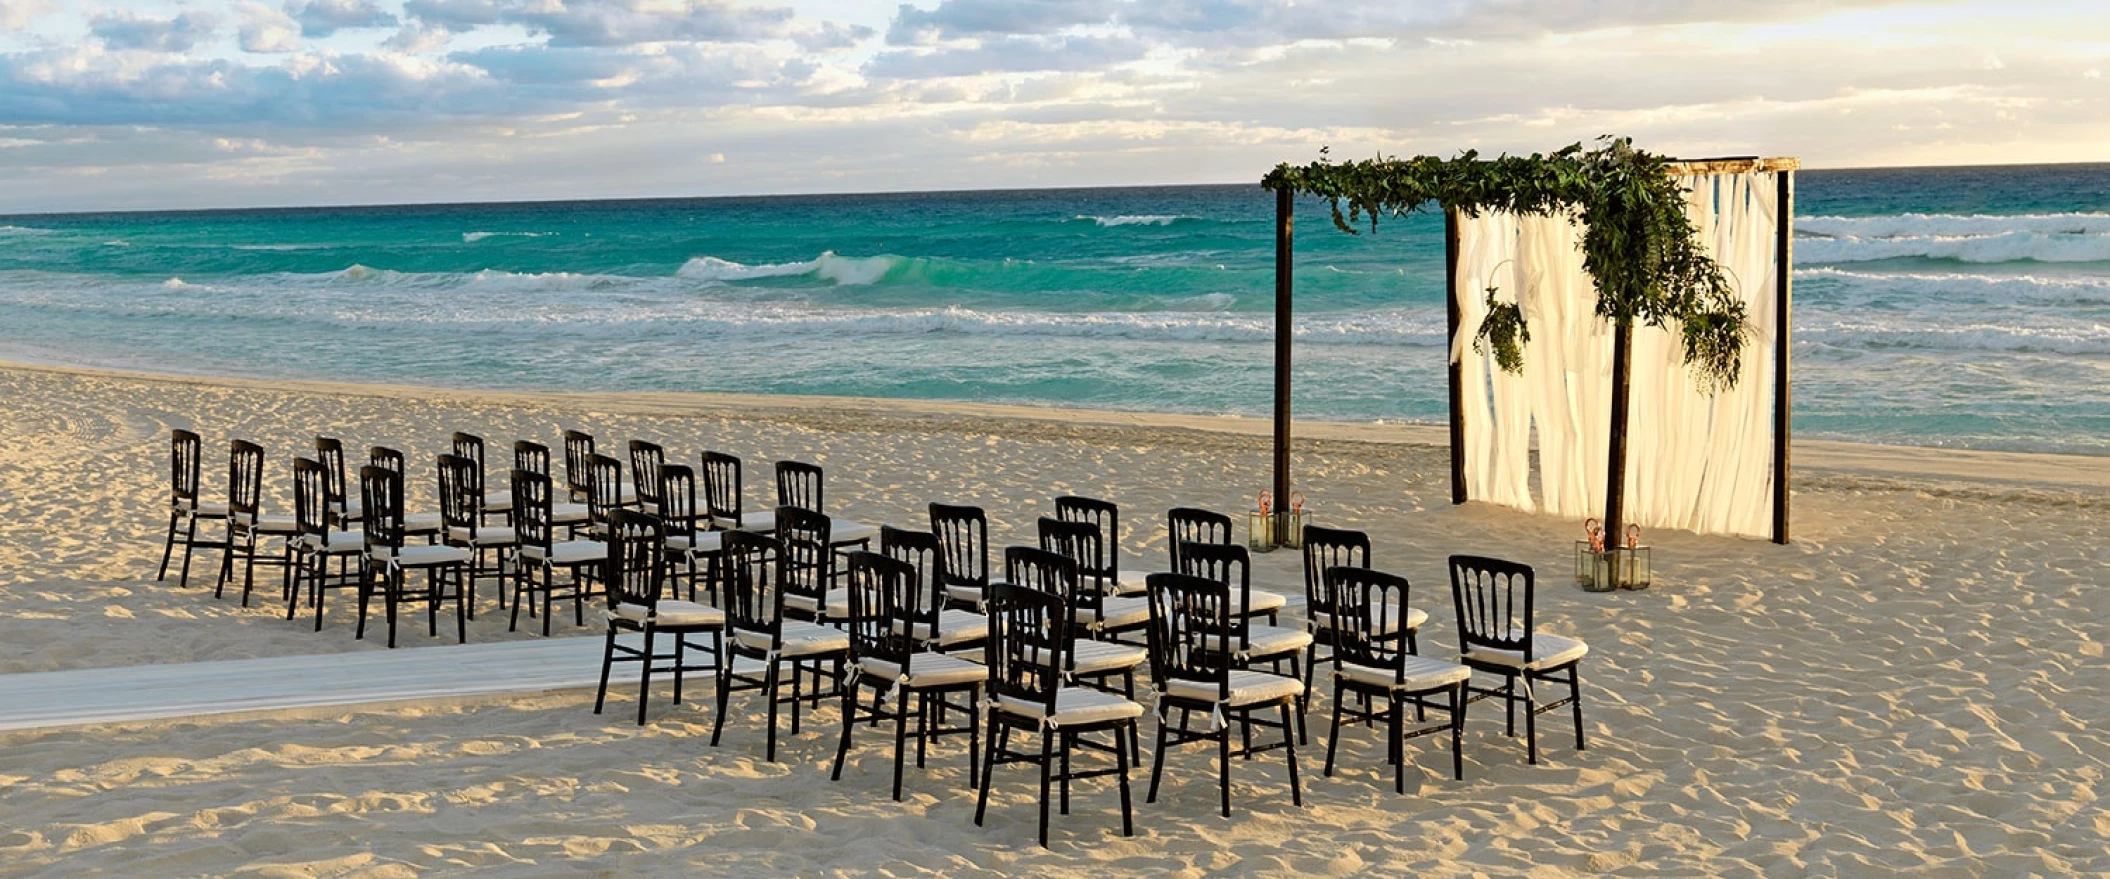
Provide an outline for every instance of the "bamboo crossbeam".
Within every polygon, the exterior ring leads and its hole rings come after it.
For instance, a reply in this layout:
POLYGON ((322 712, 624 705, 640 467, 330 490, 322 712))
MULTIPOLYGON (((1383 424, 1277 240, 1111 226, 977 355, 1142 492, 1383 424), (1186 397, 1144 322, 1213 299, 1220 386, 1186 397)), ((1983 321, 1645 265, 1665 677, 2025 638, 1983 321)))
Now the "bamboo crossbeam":
POLYGON ((1681 175, 1726 174, 1753 172, 1775 172, 1794 171, 1800 168, 1799 159, 1791 157, 1727 157, 1676 161, 1669 164, 1670 173, 1681 175))

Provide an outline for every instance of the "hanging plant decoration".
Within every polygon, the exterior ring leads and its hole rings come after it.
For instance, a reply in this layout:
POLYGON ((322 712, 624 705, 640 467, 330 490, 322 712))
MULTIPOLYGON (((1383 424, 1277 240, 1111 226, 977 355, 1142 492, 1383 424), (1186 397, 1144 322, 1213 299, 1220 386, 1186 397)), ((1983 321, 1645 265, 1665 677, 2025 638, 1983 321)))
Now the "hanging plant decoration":
MULTIPOLYGON (((1280 165, 1263 180, 1263 187, 1328 198, 1335 226, 1352 234, 1360 221, 1375 229, 1380 215, 1405 216, 1435 203, 1473 217, 1490 210, 1540 216, 1573 210, 1586 229, 1581 244, 1585 268, 1600 291, 1594 313, 1618 325, 1647 324, 1679 335, 1685 364, 1693 370, 1703 391, 1735 386, 1748 333, 1745 306, 1735 295, 1721 267, 1703 250, 1697 229, 1685 212, 1686 189, 1669 174, 1670 159, 1632 148, 1630 139, 1605 136, 1589 151, 1577 143, 1548 155, 1502 156, 1486 161, 1470 150, 1448 160, 1427 156, 1334 163, 1322 148, 1320 161, 1302 166, 1280 165)), ((1506 349, 1505 339, 1525 338, 1521 314, 1491 307, 1475 338, 1490 341, 1504 370, 1521 370, 1522 348, 1506 349)))
POLYGON ((1486 303, 1487 313, 1474 340, 1474 352, 1485 355, 1492 348, 1498 366, 1506 372, 1520 374, 1523 368, 1523 345, 1530 341, 1529 330, 1518 303, 1503 303, 1496 301, 1497 288, 1491 286, 1486 289, 1486 303))

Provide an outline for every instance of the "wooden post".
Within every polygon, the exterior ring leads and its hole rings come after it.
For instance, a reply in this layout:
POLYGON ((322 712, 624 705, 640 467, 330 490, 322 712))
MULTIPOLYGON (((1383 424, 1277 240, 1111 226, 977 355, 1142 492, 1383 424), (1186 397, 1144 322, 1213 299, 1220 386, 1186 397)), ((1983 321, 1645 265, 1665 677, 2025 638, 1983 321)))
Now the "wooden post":
POLYGON ((1614 358, 1611 390, 1612 394, 1608 441, 1609 453, 1604 524, 1607 547, 1615 545, 1623 531, 1623 509, 1630 389, 1632 322, 1630 318, 1615 323, 1614 358))
POLYGON ((1790 324, 1792 296, 1792 226, 1794 191, 1792 170, 1776 171, 1777 185, 1776 229, 1777 295, 1775 341, 1776 351, 1773 478, 1774 503, 1773 508, 1772 539, 1777 545, 1789 542, 1790 488, 1791 343, 1790 324))
POLYGON ((1291 491, 1290 466, 1291 420, 1291 384, 1293 325, 1292 293, 1294 193, 1287 187, 1277 190, 1275 324, 1274 458, 1273 507, 1277 543, 1283 542, 1286 536, 1279 531, 1286 526, 1286 517, 1278 515, 1287 510, 1291 491))
POLYGON ((1453 360, 1452 355, 1461 328, 1462 312, 1457 283, 1457 276, 1460 251, 1460 233, 1457 212, 1446 206, 1444 211, 1446 256, 1445 271, 1447 298, 1448 330, 1444 354, 1448 367, 1449 401, 1449 424, 1452 504, 1461 504, 1468 501, 1465 468, 1465 435, 1463 389, 1462 384, 1463 360, 1453 360))

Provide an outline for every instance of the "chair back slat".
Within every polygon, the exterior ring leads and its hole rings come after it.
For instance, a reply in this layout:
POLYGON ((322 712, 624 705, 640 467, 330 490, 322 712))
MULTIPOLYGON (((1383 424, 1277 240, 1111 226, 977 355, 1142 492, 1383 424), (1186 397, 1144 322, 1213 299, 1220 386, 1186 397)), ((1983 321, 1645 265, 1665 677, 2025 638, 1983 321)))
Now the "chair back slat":
POLYGON ((1088 562, 1080 560, 1084 568, 1079 575, 1110 587, 1119 583, 1119 546, 1121 538, 1118 506, 1112 502, 1076 496, 1064 496, 1055 500, 1056 518, 1063 521, 1089 523, 1097 526, 1101 536, 1099 553, 1088 562))
MULTIPOLYGON (((1040 706, 1045 715, 1052 715, 1070 656, 1071 624, 1065 603, 1059 595, 1014 582, 992 584, 985 607, 988 623, 986 658, 989 671, 989 688, 994 698, 1016 700, 1040 706)), ((1007 549, 1007 566, 1013 550, 1040 551, 1021 547, 1007 549)))
POLYGON ((382 467, 395 473, 400 477, 405 475, 405 458, 401 451, 388 447, 375 445, 369 448, 369 465, 382 467))
POLYGON ((777 541, 777 588, 786 595, 804 597, 819 611, 825 611, 825 601, 832 581, 834 553, 830 544, 832 525, 828 517, 814 511, 792 506, 779 506, 775 515, 775 534, 777 541))
POLYGON ((1097 525, 1089 522, 1067 521, 1042 516, 1037 522, 1039 549, 1065 557, 1076 574, 1066 585, 1065 599, 1077 610, 1097 611, 1102 608, 1106 584, 1100 580, 1100 570, 1092 564, 1100 558, 1102 546, 1101 535, 1097 525))
POLYGON ((725 533, 722 544, 723 558, 722 582, 729 625, 735 632, 746 632, 775 644, 779 635, 782 606, 779 593, 772 588, 770 573, 777 550, 777 541, 772 535, 734 530, 725 533))
POLYGON ((622 463, 617 459, 606 455, 594 454, 588 458, 587 467, 588 481, 586 494, 590 520, 605 527, 612 519, 612 513, 622 507, 622 463))
POLYGON ((713 451, 706 451, 701 454, 701 479, 706 515, 729 520, 729 527, 737 527, 742 515, 741 497, 742 489, 742 463, 739 457, 713 451))
POLYGON ((1150 573, 1145 582, 1150 615, 1147 633, 1152 680, 1161 692, 1173 681, 1199 682, 1217 687, 1219 701, 1228 695, 1229 671, 1234 665, 1232 652, 1225 648, 1236 635, 1237 617, 1230 613, 1230 592, 1227 584, 1202 577, 1177 573, 1150 573))
POLYGON ((242 440, 233 440, 230 446, 229 481, 229 511, 236 521, 253 524, 260 511, 264 451, 258 444, 242 440))
POLYGON ((665 530, 658 517, 641 511, 623 509, 615 511, 610 521, 604 575, 608 601, 611 607, 627 604, 656 609, 662 595, 665 575, 665 530))
POLYGON ((981 508, 972 506, 931 503, 929 509, 932 532, 938 541, 942 563, 940 577, 944 585, 971 588, 978 593, 985 591, 989 585, 989 565, 986 515, 981 508))
POLYGON ((592 480, 591 465, 596 452, 594 436, 582 431, 566 429, 563 434, 567 491, 572 502, 588 501, 591 493, 592 480))
MULTIPOLYGON (((1239 607, 1251 607, 1251 565, 1249 550, 1244 545, 1187 542, 1180 545, 1178 573, 1202 578, 1224 585, 1239 607)), ((1230 625, 1241 647, 1248 646, 1249 618, 1242 614, 1234 614, 1230 625)))
POLYGON ((630 440, 627 446, 636 494, 641 507, 648 510, 657 508, 661 483, 659 470, 665 463, 665 452, 660 444, 642 440, 630 440))
MULTIPOLYGON (((404 544, 404 512, 403 479, 401 472, 382 464, 370 464, 360 469, 360 481, 364 515, 362 520, 364 544, 369 550, 386 548, 392 556, 404 544)), ((399 453, 395 459, 399 467, 401 462, 399 453)), ((375 451, 386 451, 378 446, 375 451)))
POLYGON ((485 442, 481 436, 463 432, 455 432, 449 437, 455 455, 469 459, 474 465, 477 487, 482 488, 485 462, 485 442))
POLYGON ((907 565, 907 580, 902 584, 906 591, 896 602, 905 619, 911 619, 926 625, 933 640, 939 633, 937 627, 944 604, 943 558, 938 538, 933 533, 882 526, 879 535, 879 551, 884 555, 907 565))
POLYGON ((1007 582, 1046 593, 1061 599, 1066 609, 1073 608, 1072 597, 1077 591, 1078 574, 1075 563, 1062 554, 1032 547, 1011 546, 1005 549, 1005 578, 1007 582))
POLYGON ((318 436, 316 440, 316 460, 323 469, 325 499, 330 515, 341 517, 349 512, 343 444, 339 438, 318 436))
POLYGON ((1173 571, 1182 571, 1182 551, 1185 544, 1191 543, 1214 544, 1232 544, 1232 521, 1228 516, 1210 511, 1194 508, 1174 508, 1168 511, 1168 553, 1173 571))
POLYGON ((1393 683, 1404 682, 1404 658, 1408 653, 1406 640, 1399 635, 1406 629, 1405 616, 1409 611, 1409 582, 1403 577, 1358 566, 1341 565, 1327 568, 1322 574, 1333 610, 1329 622, 1336 668, 1346 664, 1393 671, 1393 683))
POLYGON ((910 665, 916 644, 915 629, 922 622, 915 606, 915 572, 909 563, 876 551, 860 550, 848 554, 851 658, 856 659, 877 659, 894 664, 904 676, 911 674, 910 665))
POLYGON ((697 481, 694 470, 684 464, 661 464, 653 467, 657 474, 657 486, 654 508, 664 523, 669 537, 681 537, 687 539, 692 547, 699 532, 709 530, 708 521, 699 522, 701 516, 697 508, 697 481))
POLYGON ((1485 649, 1521 652, 1527 662, 1532 658, 1530 634, 1533 630, 1534 575, 1531 566, 1511 561, 1473 555, 1451 555, 1448 560, 1462 650, 1485 649))
POLYGON ((438 491, 443 527, 450 537, 464 537, 474 540, 482 516, 484 494, 477 467, 473 459, 457 454, 441 454, 436 457, 438 491))
POLYGON ((797 461, 785 460, 776 462, 775 469, 778 506, 791 506, 819 513, 825 513, 823 475, 822 468, 816 465, 797 461))
POLYGON ((1309 525, 1304 527, 1303 566, 1308 615, 1333 613, 1333 604, 1325 573, 1335 567, 1370 568, 1370 541, 1367 534, 1361 531, 1309 525))
POLYGON ((514 468, 508 476, 511 490, 513 517, 520 545, 538 547, 544 550, 546 556, 554 541, 553 504, 553 488, 548 474, 522 468, 514 468))
POLYGON ((189 430, 179 428, 171 430, 171 505, 187 510, 195 510, 198 503, 202 448, 202 441, 199 434, 189 430))
POLYGON ((296 457, 293 462, 295 522, 298 534, 323 539, 327 536, 331 519, 327 489, 326 465, 316 460, 305 457, 296 457))
POLYGON ((530 440, 519 440, 514 443, 513 467, 542 475, 546 477, 550 476, 551 451, 546 445, 530 440))

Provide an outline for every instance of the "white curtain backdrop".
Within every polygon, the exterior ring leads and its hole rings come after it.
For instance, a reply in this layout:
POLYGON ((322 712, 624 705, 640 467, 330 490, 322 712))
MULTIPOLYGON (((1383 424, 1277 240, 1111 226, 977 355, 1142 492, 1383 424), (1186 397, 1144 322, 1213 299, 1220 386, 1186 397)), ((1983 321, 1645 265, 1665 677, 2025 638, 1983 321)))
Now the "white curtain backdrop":
MULTIPOLYGON (((1474 499, 1574 518, 1601 515, 1607 469, 1612 337, 1610 325, 1593 314, 1597 295, 1578 248, 1583 229, 1572 215, 1539 217, 1492 213, 1460 219, 1459 289, 1461 322, 1450 356, 1462 366, 1467 492, 1474 499), (1502 372, 1491 355, 1472 351, 1488 286, 1498 287, 1497 300, 1519 303, 1531 335, 1522 376, 1502 372), (1530 476, 1534 433, 1538 457, 1536 493, 1530 476)), ((1735 389, 1705 395, 1682 362, 1682 344, 1674 332, 1638 326, 1633 337, 1625 517, 1644 526, 1755 536, 1770 535, 1772 498, 1772 414, 1776 331, 1776 181, 1772 173, 1753 173, 1681 177, 1690 191, 1688 209, 1710 254, 1725 268, 1750 317, 1739 379, 1735 389)))

